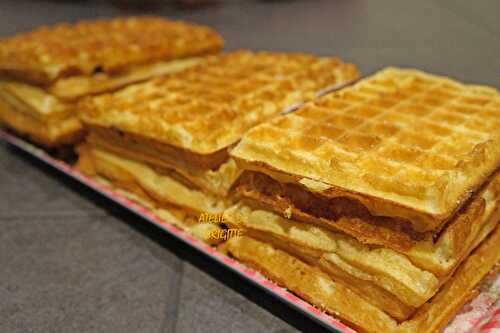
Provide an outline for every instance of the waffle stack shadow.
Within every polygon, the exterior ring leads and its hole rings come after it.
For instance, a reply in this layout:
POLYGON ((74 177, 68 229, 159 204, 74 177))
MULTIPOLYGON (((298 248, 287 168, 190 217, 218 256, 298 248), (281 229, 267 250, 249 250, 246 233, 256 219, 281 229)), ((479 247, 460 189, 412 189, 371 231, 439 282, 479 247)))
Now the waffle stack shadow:
POLYGON ((243 199, 224 213, 228 226, 243 228, 246 236, 232 239, 221 245, 221 249, 253 267, 323 310, 335 315, 364 332, 436 332, 441 330, 465 302, 474 296, 476 286, 490 272, 495 271, 500 255, 500 172, 500 95, 496 89, 481 86, 465 85, 449 79, 413 70, 387 68, 353 85, 327 95, 287 115, 276 118, 249 131, 230 153, 243 171, 236 188, 243 199))
POLYGON ((85 144, 79 147, 79 160, 77 167, 86 174, 100 178, 125 191, 136 200, 167 216, 166 220, 178 225, 204 240, 219 242, 209 237, 210 232, 220 230, 221 226, 213 223, 196 223, 200 214, 220 214, 233 202, 232 189, 241 172, 228 152, 247 130, 305 101, 312 99, 325 90, 337 88, 357 79, 358 73, 354 66, 333 58, 320 58, 303 54, 236 51, 230 53, 207 57, 197 65, 182 71, 123 89, 115 93, 102 95, 82 102, 79 114, 82 121, 89 132, 85 144))
POLYGON ((70 146, 83 139, 85 132, 81 123, 76 116, 76 103, 83 97, 111 91, 149 78, 184 69, 197 63, 202 55, 218 52, 223 47, 223 40, 216 32, 209 28, 179 21, 172 21, 157 17, 125 17, 121 18, 82 21, 72 24, 63 24, 47 27, 43 27, 7 38, 0 39, 0 122, 20 134, 45 147, 53 147, 70 146))

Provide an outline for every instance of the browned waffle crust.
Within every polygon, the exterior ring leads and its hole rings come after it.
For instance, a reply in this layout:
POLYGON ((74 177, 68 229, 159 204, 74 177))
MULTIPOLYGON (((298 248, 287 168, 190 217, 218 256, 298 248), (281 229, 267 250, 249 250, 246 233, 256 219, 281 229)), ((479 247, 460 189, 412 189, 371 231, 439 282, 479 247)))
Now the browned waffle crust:
POLYGON ((77 75, 90 75, 96 72, 113 73, 124 71, 130 67, 215 52, 223 46, 223 39, 210 28, 179 21, 173 21, 158 17, 142 17, 124 17, 81 21, 73 24, 63 24, 38 28, 30 32, 20 33, 12 37, 0 39, 0 73, 16 77, 22 80, 47 85, 60 78, 77 75))

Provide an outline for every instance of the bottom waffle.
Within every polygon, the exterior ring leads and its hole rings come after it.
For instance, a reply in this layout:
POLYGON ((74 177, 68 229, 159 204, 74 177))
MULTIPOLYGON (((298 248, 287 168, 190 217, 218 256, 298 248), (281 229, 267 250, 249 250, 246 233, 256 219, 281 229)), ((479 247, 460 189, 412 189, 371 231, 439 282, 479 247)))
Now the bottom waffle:
POLYGON ((78 142, 83 139, 85 132, 80 122, 76 116, 70 116, 62 120, 52 121, 46 121, 41 120, 22 112, 15 110, 11 105, 0 99, 0 122, 20 134, 26 136, 32 141, 46 147, 53 147, 65 145, 70 145, 78 142))
POLYGON ((135 202, 146 208, 167 223, 172 224, 185 231, 191 234, 197 238, 209 244, 215 245, 220 243, 224 240, 221 239, 210 237, 210 235, 223 229, 223 226, 213 223, 203 222, 199 222, 198 216, 193 215, 189 212, 175 206, 161 205, 157 203, 138 188, 129 187, 125 189, 122 184, 119 188, 108 180, 98 176, 92 177, 102 184, 112 188, 114 191, 130 200, 135 202))
POLYGON ((195 188, 191 188, 182 182, 168 175, 161 174, 152 168, 145 164, 128 159, 88 145, 81 145, 78 149, 79 159, 76 168, 88 175, 99 175, 109 180, 118 187, 139 190, 155 201, 162 205, 174 205, 191 212, 194 216, 202 213, 219 214, 223 212, 227 205, 223 199, 213 196, 195 188))
POLYGON ((500 228, 497 227, 492 233, 460 266, 454 274, 432 299, 417 309, 414 315, 407 320, 399 323, 375 305, 369 302, 351 287, 351 283, 345 285, 342 281, 333 279, 316 267, 301 260, 294 256, 267 243, 248 237, 232 238, 220 246, 221 250, 241 261, 258 270, 274 281, 290 290, 319 308, 345 321, 351 326, 362 332, 375 333, 433 333, 441 331, 462 305, 476 295, 475 288, 480 282, 497 264, 500 257, 500 228))

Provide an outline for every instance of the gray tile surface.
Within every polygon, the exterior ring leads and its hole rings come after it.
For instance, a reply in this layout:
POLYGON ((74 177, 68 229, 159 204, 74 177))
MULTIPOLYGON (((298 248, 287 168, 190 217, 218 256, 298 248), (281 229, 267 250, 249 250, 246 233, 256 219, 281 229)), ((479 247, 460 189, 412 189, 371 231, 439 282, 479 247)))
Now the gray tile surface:
MULTIPOLYGON (((269 328, 273 332, 290 332, 297 331, 288 324, 217 280, 187 261, 180 260, 186 256, 175 251, 181 244, 170 244, 166 237, 140 219, 122 211, 106 200, 79 186, 14 148, 1 142, 0 150, 0 332, 216 332, 229 329, 239 332, 259 332, 269 328)), ((203 266, 210 265, 204 257, 191 253, 187 253, 203 266)))
POLYGON ((233 292, 229 292, 226 286, 192 265, 185 265, 184 274, 180 288, 180 302, 178 310, 177 322, 175 326, 175 332, 197 332, 201 333, 208 332, 218 332, 222 327, 229 332, 294 332, 295 330, 253 303, 249 302, 240 294, 233 292))
POLYGON ((40 216, 90 216, 95 214, 102 215, 102 211, 97 209, 91 202, 82 199, 81 195, 70 188, 61 185, 61 180, 57 178, 57 174, 48 172, 39 168, 29 160, 15 157, 15 152, 3 142, 0 142, 0 217, 29 216, 33 215, 40 216))
POLYGON ((117 332, 134 331, 159 332, 173 288, 168 288, 168 282, 181 276, 182 261, 172 254, 110 216, 88 217, 62 217, 56 216, 5 217, 1 219, 2 231, 0 238, 1 296, 0 303, 0 332, 54 332, 99 331, 117 332))
MULTIPOLYGON (((293 332, 295 327, 308 332, 317 332, 319 328, 257 289, 219 268, 183 245, 117 208, 110 203, 0 143, 0 332, 293 332)), ((284 1, 226 1, 217 7, 185 12, 166 4, 154 13, 209 24, 221 31, 227 42, 227 49, 242 48, 306 51, 327 55, 336 54, 358 64, 363 73, 370 73, 387 64, 416 67, 456 77, 462 80, 500 86, 500 27, 497 15, 500 9, 500 1, 434 1, 362 0, 350 1, 306 0, 284 1)), ((135 14, 137 10, 120 10, 104 1, 50 1, 0 0, 0 35, 28 29, 40 24, 100 15, 135 14)))

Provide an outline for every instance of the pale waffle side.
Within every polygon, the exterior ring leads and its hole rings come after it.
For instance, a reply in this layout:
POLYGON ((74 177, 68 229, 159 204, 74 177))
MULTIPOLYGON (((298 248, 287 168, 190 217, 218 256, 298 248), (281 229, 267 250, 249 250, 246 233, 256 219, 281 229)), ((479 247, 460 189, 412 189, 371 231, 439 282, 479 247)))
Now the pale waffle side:
POLYGON ((467 85, 445 78, 413 70, 388 68, 353 85, 327 95, 293 113, 279 118, 250 130, 231 153, 246 168, 288 177, 288 181, 302 184, 318 195, 328 198, 346 198, 362 204, 374 215, 394 217, 410 225, 417 233, 437 229, 457 211, 476 189, 480 187, 500 165, 500 94, 495 88, 467 85))
POLYGON ((81 108, 81 118, 89 126, 112 128, 138 135, 203 156, 216 153, 236 143, 248 129, 284 111, 288 108, 315 97, 324 89, 342 86, 356 79, 358 75, 356 68, 335 58, 319 58, 310 55, 262 52, 236 51, 224 55, 207 57, 207 61, 184 71, 127 88, 114 94, 104 95, 86 101, 81 108))
POLYGON ((52 147, 75 143, 82 139, 85 133, 80 122, 74 114, 75 105, 71 103, 64 103, 50 95, 40 88, 19 83, 9 82, 0 84, 0 123, 14 130, 21 135, 29 137, 31 140, 46 147, 52 147))
POLYGON ((401 323, 378 307, 382 301, 375 302, 357 288, 351 288, 350 284, 332 278, 314 266, 286 252, 275 247, 271 244, 248 237, 233 238, 222 244, 220 248, 234 257, 261 272, 275 282, 293 292, 314 305, 346 322, 352 327, 368 333, 431 333, 440 332, 459 309, 477 293, 475 289, 483 278, 494 268, 500 258, 500 227, 497 227, 487 239, 471 254, 433 298, 417 309, 415 314, 401 323))
POLYGON ((122 184, 118 186, 108 179, 95 175, 92 177, 101 184, 111 188, 119 194, 134 202, 135 202, 146 208, 162 219, 163 222, 171 224, 191 234, 197 238, 205 242, 213 245, 218 244, 223 240, 210 237, 210 233, 224 229, 220 225, 208 222, 198 222, 198 216, 193 215, 189 212, 175 206, 166 205, 164 204, 160 205, 140 189, 132 186, 127 187, 122 184))
POLYGON ((75 103, 66 102, 62 101, 46 92, 46 91, 38 87, 18 82, 5 82, 0 84, 0 99, 9 104, 19 112, 24 113, 42 121, 60 121, 74 114, 76 107, 75 103))
POLYGON ((217 214, 222 213, 229 203, 223 198, 219 198, 203 191, 198 188, 194 188, 172 175, 159 173, 148 165, 112 153, 101 148, 94 147, 87 144, 83 144, 78 147, 79 160, 75 168, 90 176, 99 176, 107 179, 113 183, 117 188, 123 188, 127 190, 134 189, 135 193, 140 192, 154 200, 158 205, 175 206, 187 211, 196 216, 202 213, 217 214))
POLYGON ((169 74, 182 70, 195 65, 203 60, 203 57, 190 57, 188 58, 155 62, 155 63, 137 66, 132 67, 123 72, 117 73, 107 73, 99 72, 92 75, 81 75, 62 78, 56 81, 47 88, 49 92, 62 100, 73 101, 78 99, 84 96, 95 95, 108 92, 112 92, 131 84, 144 81, 151 78, 169 74))
POLYGON ((0 72, 24 80, 47 85, 59 78, 77 75, 89 75, 95 72, 114 73, 120 72, 134 66, 216 52, 223 46, 223 40, 219 34, 207 27, 180 21, 172 21, 160 17, 144 16, 142 17, 123 17, 108 19, 85 20, 72 24, 67 23, 38 28, 30 32, 20 33, 14 36, 0 39, 0 72))

